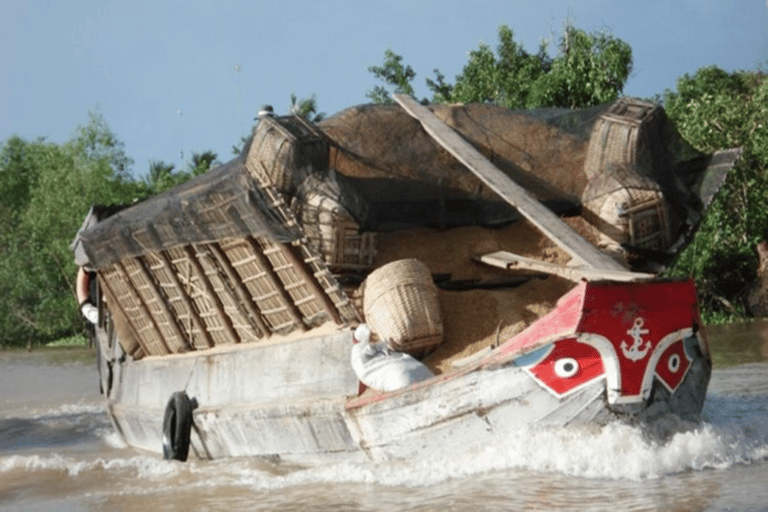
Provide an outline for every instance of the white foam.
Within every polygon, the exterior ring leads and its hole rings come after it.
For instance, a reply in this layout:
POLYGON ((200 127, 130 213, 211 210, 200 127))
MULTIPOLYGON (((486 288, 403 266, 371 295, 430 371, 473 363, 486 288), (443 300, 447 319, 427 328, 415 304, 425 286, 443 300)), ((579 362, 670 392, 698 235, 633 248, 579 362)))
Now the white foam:
MULTIPOLYGON (((687 471, 714 468, 721 469, 762 460, 768 458, 768 418, 763 418, 762 422, 704 424, 697 429, 676 434, 663 444, 649 439, 640 429, 617 423, 600 428, 575 428, 557 429, 525 428, 515 432, 504 446, 497 446, 456 458, 427 456, 417 460, 377 463, 341 463, 288 471, 246 459, 230 461, 191 461, 183 464, 175 461, 166 461, 154 455, 88 459, 78 455, 12 455, 0 458, 0 473, 15 471, 60 471, 73 478, 94 471, 105 471, 146 486, 174 483, 181 477, 187 486, 210 487, 230 485, 258 490, 272 490, 294 486, 328 483, 373 483, 389 486, 420 487, 493 471, 517 469, 539 472, 552 472, 577 477, 639 481, 687 471)), ((105 431, 104 438, 115 447, 124 448, 116 433, 105 431)))
POLYGON ((263 473, 250 474, 246 468, 234 476, 237 484, 263 489, 328 482, 374 483, 391 486, 426 486, 486 472, 509 469, 521 469, 539 472, 553 472, 576 477, 639 481, 660 478, 665 475, 708 468, 726 468, 738 464, 746 464, 765 459, 768 454, 768 438, 743 429, 721 428, 706 424, 695 430, 676 434, 668 441, 662 444, 648 439, 640 429, 621 424, 611 424, 601 429, 520 429, 506 446, 489 447, 480 452, 457 458, 426 457, 415 461, 396 461, 378 464, 345 463, 302 470, 282 476, 267 476, 263 473))
POLYGON ((124 449, 128 448, 128 446, 118 432, 114 430, 114 428, 110 427, 108 428, 100 429, 97 434, 107 445, 113 448, 120 449, 124 449))
MULTIPOLYGON (((695 428, 672 435, 664 442, 653 440, 640 429, 617 423, 602 427, 550 429, 534 427, 520 429, 512 433, 502 446, 493 446, 456 458, 432 454, 416 460, 375 463, 341 463, 302 469, 286 468, 252 460, 218 461, 191 461, 184 464, 164 460, 155 455, 103 458, 103 453, 19 454, 0 457, 0 473, 15 471, 61 471, 72 477, 91 471, 123 473, 146 484, 151 481, 166 482, 183 476, 187 485, 198 486, 232 485, 267 490, 299 485, 346 482, 411 487, 425 486, 493 471, 514 469, 562 474, 566 476, 636 481, 660 478, 667 475, 710 468, 724 469, 740 464, 748 464, 768 458, 768 396, 745 393, 750 388, 726 388, 722 383, 708 398, 703 415, 705 422, 695 428)), ((129 448, 109 423, 102 404, 78 403, 60 405, 37 415, 46 421, 75 416, 94 416, 89 428, 111 448, 121 450, 129 448)))

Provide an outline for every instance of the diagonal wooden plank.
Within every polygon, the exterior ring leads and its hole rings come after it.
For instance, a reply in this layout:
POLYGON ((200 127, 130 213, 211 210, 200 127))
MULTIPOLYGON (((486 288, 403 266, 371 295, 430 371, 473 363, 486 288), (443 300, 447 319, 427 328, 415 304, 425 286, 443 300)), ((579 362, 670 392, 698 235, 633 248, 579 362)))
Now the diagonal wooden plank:
POLYGON ((420 121, 425 131, 494 191, 513 206, 540 230, 574 258, 583 261, 584 265, 594 268, 618 271, 627 271, 621 264, 588 242, 530 194, 496 167, 478 151, 428 109, 406 95, 394 94, 394 99, 412 116, 420 121))
POLYGON ((645 280, 654 278, 654 274, 639 273, 622 270, 621 271, 604 269, 598 269, 590 267, 576 267, 564 266, 525 257, 505 251, 499 251, 492 253, 477 256, 474 260, 496 267, 509 270, 530 270, 552 274, 574 281, 578 281, 582 279, 591 280, 598 280, 603 279, 608 280, 630 282, 645 280))

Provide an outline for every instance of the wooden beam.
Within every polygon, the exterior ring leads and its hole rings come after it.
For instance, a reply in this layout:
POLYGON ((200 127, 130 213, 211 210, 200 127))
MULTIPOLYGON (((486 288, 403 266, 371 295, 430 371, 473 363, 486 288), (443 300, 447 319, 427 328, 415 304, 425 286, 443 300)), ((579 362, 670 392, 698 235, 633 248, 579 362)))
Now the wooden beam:
POLYGON ((587 266, 601 270, 626 271, 623 266, 588 242, 530 194, 496 167, 469 143, 461 137, 428 109, 405 94, 393 94, 394 99, 412 116, 420 121, 426 132, 478 177, 483 182, 510 204, 547 236, 573 257, 584 262, 587 266))
POLYGON ((498 251, 493 253, 477 256, 474 260, 497 267, 510 270, 514 269, 538 271, 559 276, 574 281, 578 281, 582 279, 591 280, 599 280, 603 279, 630 282, 654 278, 654 274, 637 273, 624 270, 617 270, 597 269, 589 267, 573 267, 559 265, 525 257, 505 251, 498 251))

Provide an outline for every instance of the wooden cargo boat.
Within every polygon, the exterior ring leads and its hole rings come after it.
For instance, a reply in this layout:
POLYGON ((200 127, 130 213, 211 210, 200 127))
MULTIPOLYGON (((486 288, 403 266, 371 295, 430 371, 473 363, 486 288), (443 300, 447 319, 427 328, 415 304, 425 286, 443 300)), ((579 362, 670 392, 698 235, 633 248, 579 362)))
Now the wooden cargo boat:
POLYGON ((272 457, 295 462, 407 458, 432 450, 460 452, 491 444, 503 445, 509 434, 524 425, 605 424, 613 420, 650 421, 666 415, 696 421, 704 402, 711 366, 693 284, 629 270, 605 249, 624 247, 636 254, 667 257, 680 247, 738 156, 738 151, 666 160, 662 179, 642 167, 658 171, 659 107, 626 99, 586 114, 587 135, 580 138, 554 125, 487 106, 425 107, 398 95, 399 106, 353 108, 317 126, 293 116, 262 118, 240 156, 173 190, 127 208, 93 208, 72 245, 82 269, 79 296, 94 313, 92 331, 98 351, 101 385, 113 425, 128 445, 185 461, 190 448, 199 458, 272 457), (498 132, 497 120, 545 133, 538 141, 502 140, 501 148, 462 129, 462 115, 498 132), (539 164, 567 159, 579 174, 552 179, 539 164), (407 156, 408 145, 428 154, 432 168, 407 156), (559 207, 585 213, 563 220, 551 210, 559 207), (594 192, 608 181, 613 188, 601 195, 594 192), (396 134, 392 119, 411 132, 396 134), (374 332, 369 341, 362 324, 374 332))

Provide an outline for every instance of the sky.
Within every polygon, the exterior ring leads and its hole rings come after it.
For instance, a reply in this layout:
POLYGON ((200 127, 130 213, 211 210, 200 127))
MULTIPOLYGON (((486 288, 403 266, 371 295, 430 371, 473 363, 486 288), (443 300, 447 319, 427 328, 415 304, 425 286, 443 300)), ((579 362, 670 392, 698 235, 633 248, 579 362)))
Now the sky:
POLYGON ((61 144, 88 120, 88 110, 98 110, 125 147, 126 154, 134 160, 132 171, 137 178, 147 173, 151 159, 186 167, 192 152, 215 151, 221 163, 232 159, 231 147, 248 134, 261 104, 273 104, 276 114, 288 114, 291 92, 302 98, 315 94, 319 110, 329 115, 367 101, 366 92, 379 84, 367 67, 382 64, 385 50, 391 49, 418 73, 414 82, 417 97, 431 96, 424 83, 437 67, 450 81, 461 72, 469 53, 483 43, 496 47, 498 26, 505 23, 529 52, 536 52, 542 39, 555 43, 566 21, 586 31, 605 30, 630 44, 635 64, 623 94, 645 98, 675 87, 677 78, 713 64, 727 71, 768 69, 768 0, 389 0, 383 3, 366 0, 265 0, 235 1, 167 0, 95 1, 6 0, 0 7, 0 142, 15 134, 31 141, 40 136, 61 144))

